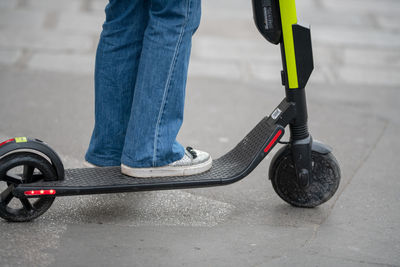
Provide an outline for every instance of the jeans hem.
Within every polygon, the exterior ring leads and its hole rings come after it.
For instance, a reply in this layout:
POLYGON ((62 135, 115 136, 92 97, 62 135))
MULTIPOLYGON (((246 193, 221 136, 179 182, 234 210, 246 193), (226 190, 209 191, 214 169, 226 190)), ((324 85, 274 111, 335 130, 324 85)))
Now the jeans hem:
POLYGON ((110 159, 106 159, 93 155, 86 154, 85 156, 85 160, 90 163, 100 167, 105 167, 120 166, 121 164, 120 160, 110 159))
POLYGON ((129 167, 134 168, 144 168, 161 167, 165 166, 171 163, 179 160, 183 158, 184 157, 184 153, 181 155, 179 155, 179 154, 173 157, 163 160, 157 160, 155 163, 157 164, 153 164, 153 162, 147 160, 145 161, 136 161, 132 160, 127 156, 123 156, 121 160, 121 163, 129 167))
MULTIPOLYGON (((159 165, 156 159, 158 151, 158 144, 160 137, 160 129, 163 119, 165 111, 165 107, 166 107, 171 85, 171 80, 173 76, 176 69, 177 60, 179 56, 180 49, 185 32, 188 22, 188 18, 190 11, 190 5, 191 1, 187 0, 187 8, 185 16, 185 21, 182 27, 176 44, 174 53, 168 74, 166 83, 164 88, 162 101, 158 116, 154 134, 152 167, 156 167, 159 165)), ((169 164, 169 163, 162 165, 163 166, 169 164)))

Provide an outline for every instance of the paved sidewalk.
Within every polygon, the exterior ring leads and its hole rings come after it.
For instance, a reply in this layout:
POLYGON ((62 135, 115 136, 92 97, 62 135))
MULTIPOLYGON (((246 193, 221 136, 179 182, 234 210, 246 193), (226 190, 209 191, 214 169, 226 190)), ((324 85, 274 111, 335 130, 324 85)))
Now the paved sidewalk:
MULTIPOLYGON (((270 157, 261 164, 249 177, 234 185, 218 188, 59 198, 47 214, 32 223, 12 224, 0 220, 0 265, 7 266, 400 266, 400 161, 398 157, 400 125, 400 0, 298 0, 299 23, 312 24, 312 32, 315 66, 308 88, 310 127, 314 137, 331 145, 342 167, 342 181, 338 192, 332 200, 316 209, 298 209, 288 206, 274 193, 267 176, 270 157)), ((0 140, 14 136, 26 135, 43 139, 59 152, 67 167, 80 167, 93 125, 93 77, 94 55, 104 15, 105 0, 0 0, 0 140)), ((279 47, 267 43, 257 31, 252 20, 251 1, 237 0, 203 0, 203 15, 202 24, 194 39, 189 75, 184 125, 179 138, 182 143, 203 148, 217 158, 231 148, 265 115, 270 113, 283 96, 279 73, 281 68, 279 47)))

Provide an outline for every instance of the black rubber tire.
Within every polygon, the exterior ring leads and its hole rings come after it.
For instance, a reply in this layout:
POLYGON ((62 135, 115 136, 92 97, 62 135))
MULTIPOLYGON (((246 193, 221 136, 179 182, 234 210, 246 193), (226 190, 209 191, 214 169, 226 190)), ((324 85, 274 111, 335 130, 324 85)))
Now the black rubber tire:
MULTIPOLYGON (((44 158, 34 153, 26 152, 19 152, 8 155, 0 160, 0 181, 4 182, 4 178, 8 171, 18 166, 29 166, 33 167, 41 172, 41 177, 37 177, 34 175, 28 180, 21 178, 22 183, 30 183, 35 182, 40 179, 44 179, 44 177, 52 178, 56 177, 56 173, 54 167, 44 158)), ((30 211, 23 207, 19 209, 9 207, 7 203, 0 197, 0 217, 11 222, 25 222, 30 221, 44 214, 51 206, 55 200, 55 196, 46 196, 35 199, 35 202, 31 202, 32 208, 30 211)), ((7 183, 9 187, 17 184, 7 183)))
POLYGON ((311 208, 316 207, 329 200, 336 192, 339 186, 341 174, 339 165, 332 153, 322 154, 312 150, 312 162, 313 167, 312 171, 313 177, 308 187, 304 188, 299 187, 297 181, 290 146, 287 145, 279 150, 272 161, 269 170, 269 177, 276 193, 286 202, 296 207, 311 208))

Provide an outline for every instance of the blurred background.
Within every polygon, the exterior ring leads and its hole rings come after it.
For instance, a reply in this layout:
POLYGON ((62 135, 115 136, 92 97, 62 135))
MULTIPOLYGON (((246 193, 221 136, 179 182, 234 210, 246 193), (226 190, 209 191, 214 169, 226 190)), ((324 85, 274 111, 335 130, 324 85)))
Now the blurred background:
MULTIPOLYGON (((112 264, 119 266, 146 265, 153 266, 294 266, 400 266, 400 195, 398 141, 400 130, 400 0, 298 0, 297 5, 299 24, 311 25, 315 67, 307 88, 311 132, 314 138, 331 145, 342 169, 342 182, 338 192, 332 200, 317 209, 303 210, 289 207, 274 193, 267 176, 269 157, 249 177, 237 184, 221 188, 96 196, 57 199, 56 204, 46 215, 32 223, 15 225, 0 221, 0 240, 0 260, 1 266, 108 266, 112 264)), ((16 136, 29 136, 44 140, 60 154, 66 167, 81 167, 93 125, 93 80, 94 56, 104 16, 105 0, 0 0, 0 140, 16 136)), ((180 143, 207 150, 216 158, 232 148, 263 116, 268 115, 285 95, 280 80, 281 61, 279 47, 268 43, 257 31, 252 20, 251 0, 203 0, 203 14, 201 26, 194 37, 188 82, 184 124, 179 136, 180 143)))

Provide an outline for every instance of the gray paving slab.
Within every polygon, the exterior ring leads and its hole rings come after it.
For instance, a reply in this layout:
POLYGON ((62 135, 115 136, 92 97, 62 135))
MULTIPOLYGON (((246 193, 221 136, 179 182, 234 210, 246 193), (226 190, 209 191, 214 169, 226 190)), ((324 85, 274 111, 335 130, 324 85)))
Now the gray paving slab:
POLYGON ((22 52, 21 50, 13 49, 0 49, 0 64, 7 65, 11 65, 15 64, 22 54, 22 52))
POLYGON ((63 1, 41 0, 13 0, 17 2, 20 9, 32 10, 34 12, 42 10, 53 11, 73 11, 77 12, 82 10, 85 5, 87 1, 77 0, 63 1))
POLYGON ((359 84, 381 86, 400 86, 400 77, 398 74, 398 70, 394 68, 360 68, 355 65, 351 65, 339 69, 338 72, 339 79, 340 79, 347 83, 352 84, 359 84))
POLYGON ((0 23, 0 27, 17 30, 24 29, 36 30, 41 29, 45 21, 46 15, 45 11, 32 12, 31 10, 11 9, 7 9, 5 8, 0 10, 0 16, 1 18, 0 23))
POLYGON ((380 29, 368 28, 361 27, 356 29, 350 27, 342 26, 322 26, 313 28, 313 37, 314 43, 321 43, 327 45, 345 46, 367 48, 374 47, 382 49, 395 49, 400 47, 400 41, 397 35, 396 35, 391 32, 381 31, 380 29))
POLYGON ((360 68, 366 68, 364 67, 381 69, 384 68, 393 69, 397 70, 400 64, 400 50, 396 49, 373 49, 375 48, 369 49, 365 49, 355 48, 357 49, 349 48, 345 48, 343 55, 343 64, 356 65, 360 68))
POLYGON ((56 266, 66 266, 61 262, 65 262, 69 252, 77 256, 71 262, 72 266, 79 266, 90 248, 95 245, 98 257, 85 261, 91 266, 95 265, 106 266, 112 265, 123 266, 131 266, 132 262, 138 266, 176 266, 176 262, 170 258, 175 258, 180 265, 203 266, 207 265, 228 266, 262 266, 272 259, 281 257, 281 253, 275 243, 282 241, 289 244, 283 248, 288 255, 291 251, 291 247, 301 245, 301 238, 308 234, 309 229, 298 229, 291 231, 280 227, 272 228, 264 228, 244 226, 232 227, 199 228, 194 232, 187 228, 167 227, 162 230, 153 227, 135 228, 123 228, 116 226, 107 227, 107 231, 101 230, 104 226, 86 232, 89 237, 103 236, 107 242, 101 243, 93 243, 93 238, 89 238, 78 246, 71 246, 68 242, 74 240, 79 232, 85 230, 78 226, 71 226, 71 232, 66 233, 65 243, 60 243, 61 247, 65 246, 68 250, 60 253, 56 259, 56 266), (263 251, 263 258, 248 256, 263 251), (222 234, 227 230, 235 233, 228 235, 222 234), (177 240, 171 244, 167 241, 172 239, 177 240), (247 239, 243 244, 237 240, 247 239), (119 257, 109 257, 118 253, 119 257), (116 234, 109 234, 115 231, 116 234))
POLYGON ((14 8, 17 6, 17 1, 13 0, 5 0, 1 2, 0 3, 0 8, 5 8, 9 9, 14 8))
POLYGON ((58 52, 51 53, 47 52, 37 52, 32 55, 29 61, 26 65, 27 68, 37 70, 41 70, 58 72, 63 73, 89 74, 93 75, 95 59, 93 55, 91 54, 62 53, 58 52))
POLYGON ((400 30, 400 26, 399 25, 400 19, 399 17, 395 15, 390 15, 392 16, 381 16, 377 17, 377 22, 381 28, 387 29, 388 30, 392 30, 393 32, 397 32, 400 30))
POLYGON ((355 15, 363 15, 367 14, 376 15, 380 15, 384 16, 387 15, 394 14, 400 9, 400 5, 399 1, 395 0, 387 0, 378 2, 373 0, 339 0, 334 2, 327 0, 319 0, 321 7, 332 10, 336 10, 346 12, 351 12, 355 15))
POLYGON ((98 26, 103 24, 106 15, 102 14, 102 15, 84 12, 64 12, 58 16, 58 20, 57 31, 62 32, 67 34, 70 33, 76 33, 91 34, 95 36, 99 36, 102 28, 98 26))
POLYGON ((81 35, 75 34, 67 35, 57 32, 51 32, 44 30, 31 31, 31 30, 25 28, 18 31, 10 29, 3 30, 0 36, 0 46, 7 48, 17 48, 29 50, 54 51, 58 51, 62 50, 82 52, 90 50, 93 48, 93 42, 92 38, 86 35, 81 35))

